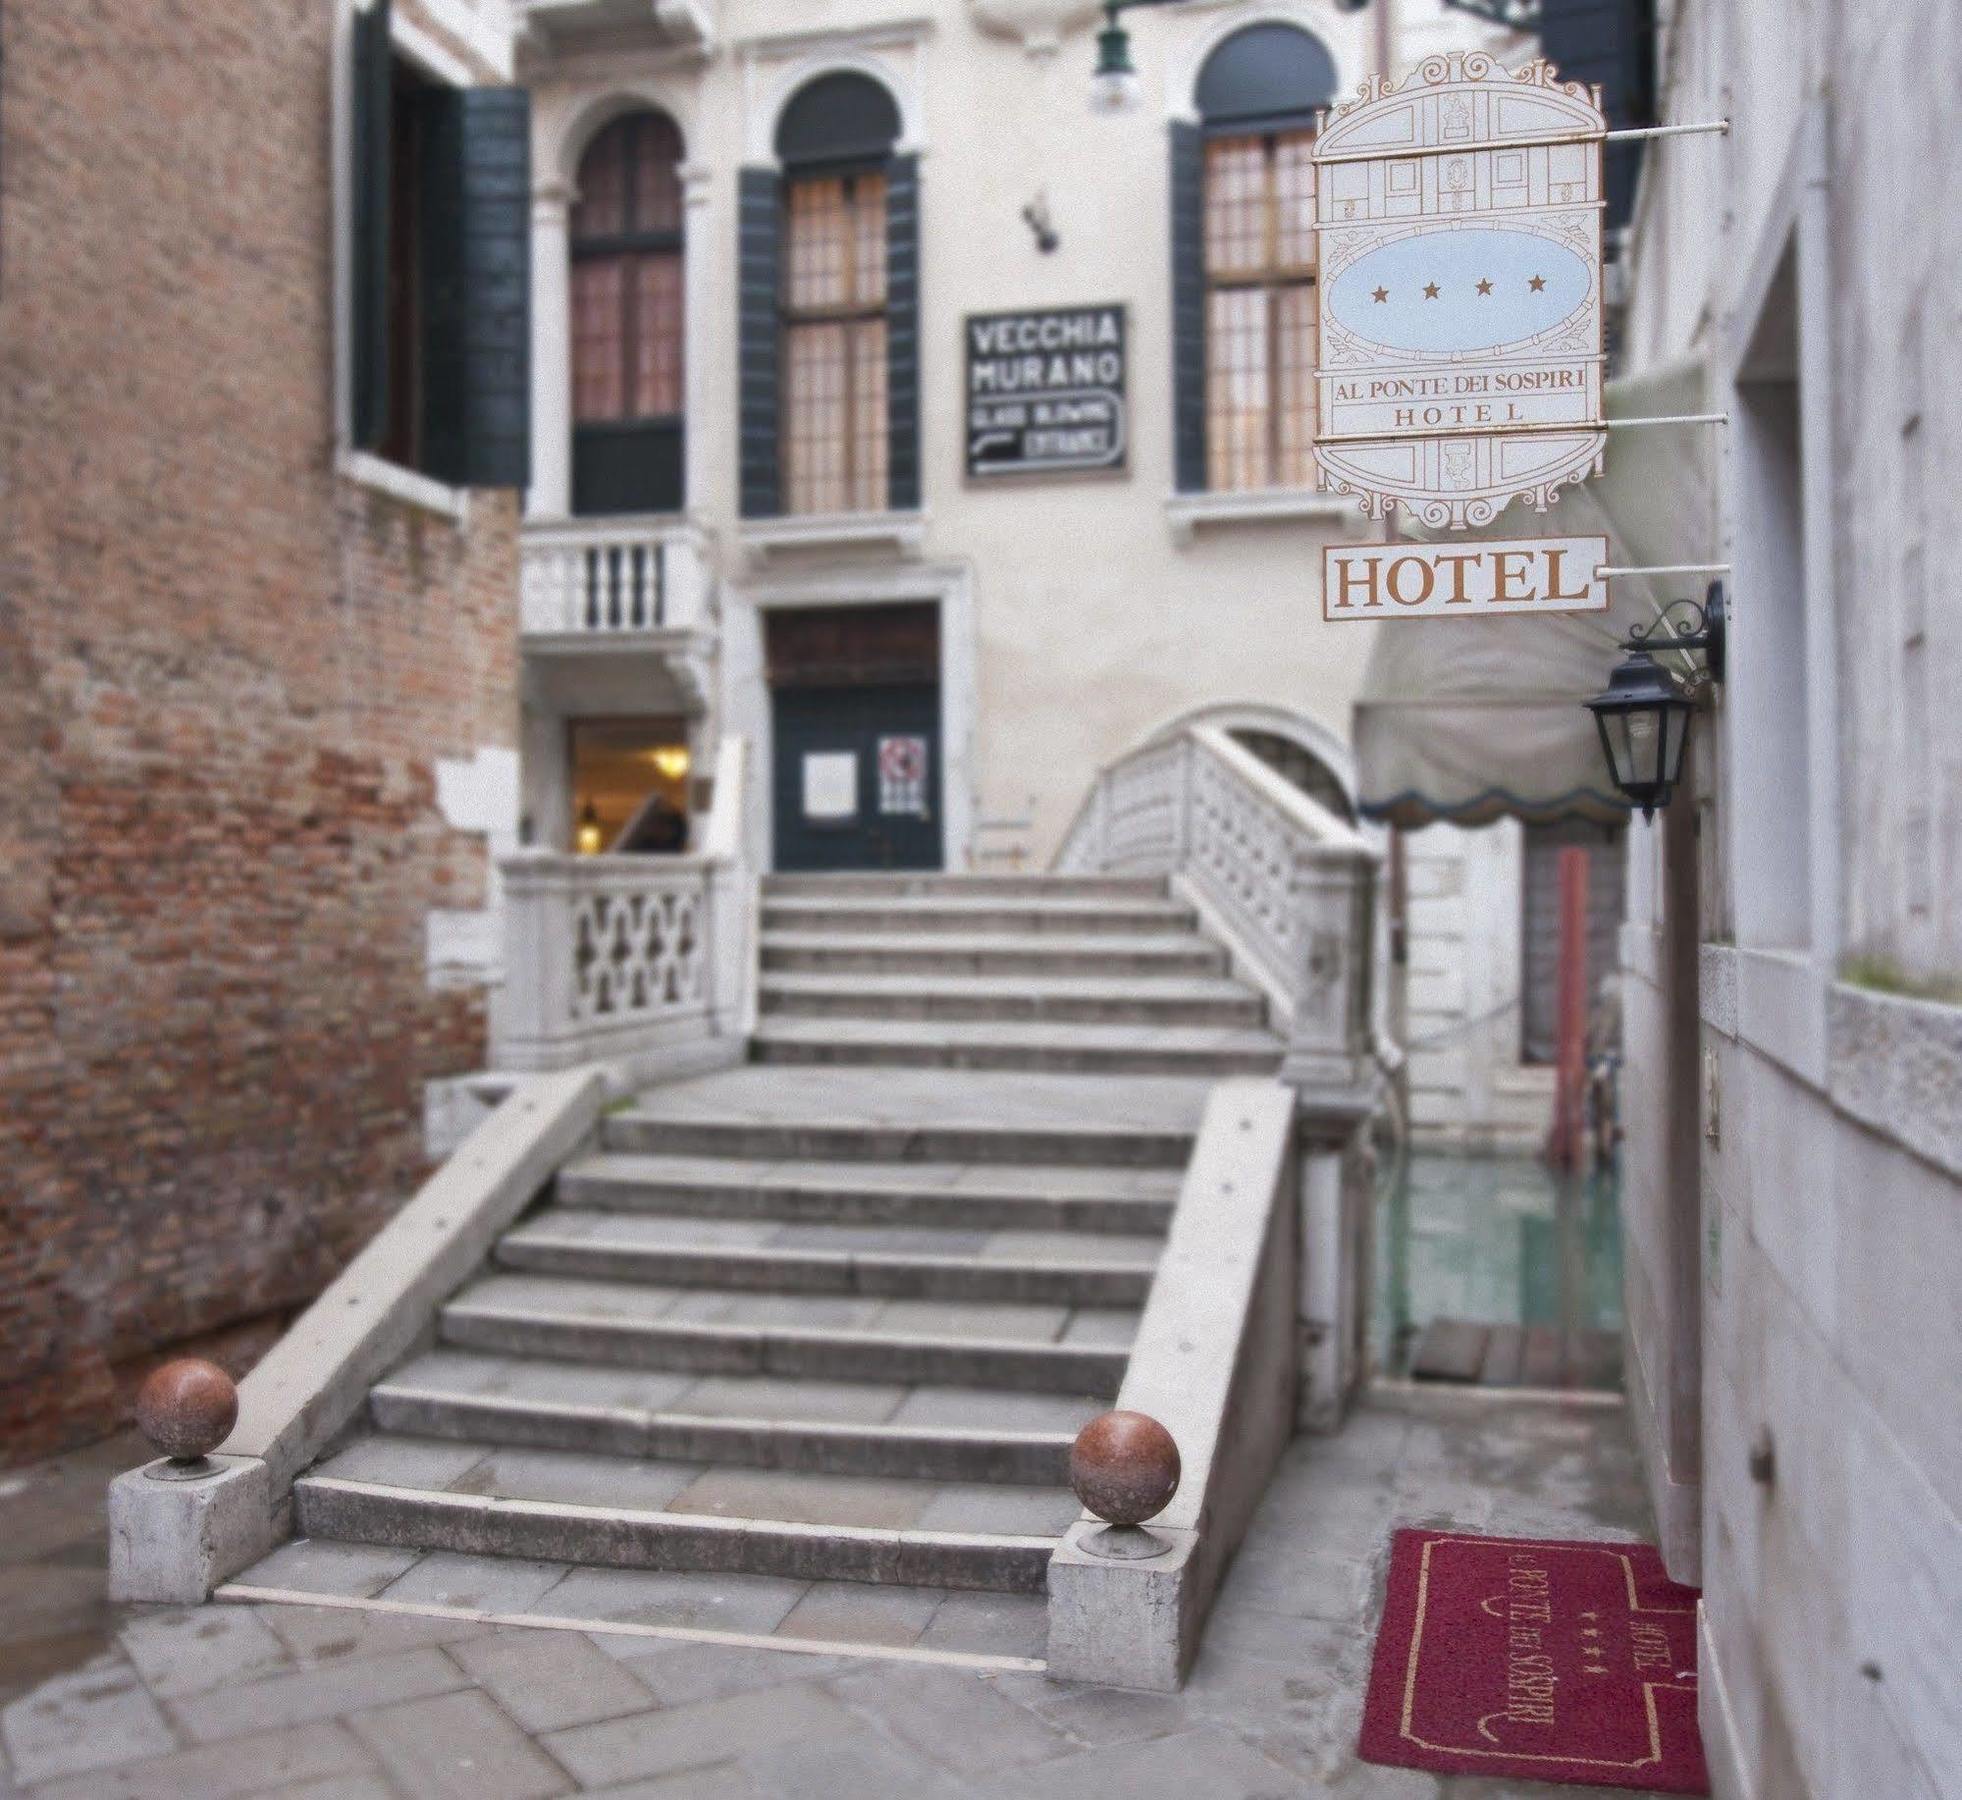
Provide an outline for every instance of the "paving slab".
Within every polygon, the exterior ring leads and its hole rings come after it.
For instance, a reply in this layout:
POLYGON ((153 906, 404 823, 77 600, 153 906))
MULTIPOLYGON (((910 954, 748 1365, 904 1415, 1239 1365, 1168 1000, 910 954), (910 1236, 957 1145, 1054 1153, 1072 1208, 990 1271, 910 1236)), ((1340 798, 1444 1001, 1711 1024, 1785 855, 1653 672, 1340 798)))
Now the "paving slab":
MULTIPOLYGON (((663 1626, 745 1633, 770 1633, 807 1589, 809 1583, 771 1576, 584 1568, 572 1570, 539 1607, 557 1617, 621 1620, 663 1626)), ((642 1640, 624 1638, 607 1642, 601 1647, 626 1655, 642 1640)))
POLYGON ((651 1511, 667 1508, 704 1473, 700 1465, 550 1450, 500 1449, 486 1455, 449 1491, 507 1498, 651 1511))
POLYGON ((365 1437, 316 1464, 311 1472, 336 1478, 404 1487, 441 1489, 449 1487, 485 1457, 490 1446, 374 1434, 365 1437))
POLYGON ((947 1596, 943 1589, 828 1581, 814 1583, 776 1629, 776 1636, 889 1647, 905 1647, 915 1643, 947 1596))
POLYGON ((404 1792, 422 1800, 550 1800, 571 1791, 575 1784, 485 1693, 471 1691, 412 1701, 356 1715, 349 1723, 404 1792))
POLYGON ((783 1745, 808 1753, 824 1740, 852 1737, 858 1728, 857 1718, 837 1699, 817 1686, 803 1683, 657 1711, 547 1735, 543 1742, 552 1755, 587 1787, 727 1762, 733 1750, 744 1756, 783 1745))
POLYGON ((992 1127, 1129 1127, 1142 1130, 1195 1130, 1202 1115, 1210 1082, 1181 1076, 1111 1076, 921 1069, 868 1069, 747 1065, 651 1089, 636 1098, 636 1112, 655 1119, 689 1120, 740 1117, 768 1123, 818 1121, 836 1125, 959 1125, 992 1127))
POLYGON ((191 1610, 148 1611, 129 1619, 117 1639, 154 1698, 174 1699, 233 1682, 249 1681, 290 1668, 293 1654, 268 1621, 251 1609, 214 1607, 191 1610))
POLYGON ((441 1649, 427 1647, 388 1655, 342 1659, 248 1683, 239 1683, 171 1703, 178 1726, 195 1742, 212 1742, 274 1727, 345 1716, 373 1706, 452 1691, 468 1685, 467 1679, 441 1649))
POLYGON ((676 1707, 801 1683, 819 1683, 867 1665, 857 1657, 798 1653, 749 1646, 611 1637, 592 1640, 604 1653, 630 1663, 634 1674, 666 1706, 676 1707))
POLYGON ((937 1667, 881 1667, 839 1679, 832 1688, 848 1705, 876 1722, 882 1730, 954 1774, 975 1777, 1067 1756, 1081 1746, 1052 1723, 1002 1695, 992 1677, 972 1671, 937 1667))
POLYGON ((390 1602, 439 1606, 479 1611, 515 1613, 528 1611, 565 1577, 565 1565, 514 1558, 486 1558, 438 1551, 430 1553, 382 1592, 381 1598, 390 1602))
POLYGON ((950 1593, 935 1613, 916 1644, 919 1650, 1038 1660, 1045 1654, 1048 1621, 1046 1596, 1010 1594, 979 1590, 950 1593))
POLYGON ((573 1631, 501 1631, 457 1648, 454 1660, 527 1732, 536 1733, 596 1722, 648 1708, 651 1691, 618 1660, 607 1656, 587 1637, 573 1631))
POLYGON ((817 1525, 848 1525, 882 1529, 903 1529, 912 1526, 937 1493, 932 1483, 751 1469, 728 1465, 709 1470, 672 1500, 672 1511, 718 1517, 774 1520, 817 1525))
POLYGON ((240 1583, 264 1588, 287 1589, 341 1596, 372 1597, 403 1574, 420 1558, 417 1550, 301 1538, 284 1545, 235 1579, 240 1583))
POLYGON ((106 1655, 45 1683, 0 1711, 0 1741, 16 1779, 26 1785, 166 1754, 179 1746, 176 1733, 133 1667, 119 1656, 106 1655))
POLYGON ((343 1722, 318 1722, 294 1728, 263 1732, 37 1788, 35 1800, 233 1800, 250 1795, 360 1794, 363 1782, 386 1797, 391 1791, 374 1781, 375 1758, 343 1722))
POLYGON ((708 1376, 695 1381, 674 1397, 669 1411, 708 1417, 875 1423, 888 1422, 908 1397, 908 1388, 898 1384, 830 1382, 779 1377, 708 1376))

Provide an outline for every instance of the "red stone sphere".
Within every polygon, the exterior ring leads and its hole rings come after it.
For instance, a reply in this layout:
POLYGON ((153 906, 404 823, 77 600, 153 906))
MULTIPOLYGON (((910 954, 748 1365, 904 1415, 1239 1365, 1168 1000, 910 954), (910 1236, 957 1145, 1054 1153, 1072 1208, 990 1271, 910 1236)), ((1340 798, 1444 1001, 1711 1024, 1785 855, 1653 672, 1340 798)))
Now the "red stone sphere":
POLYGON ((238 1416, 237 1386, 223 1368, 200 1358, 180 1358, 160 1366, 147 1377, 136 1396, 136 1416, 139 1427, 151 1444, 164 1455, 183 1462, 206 1456, 229 1436, 238 1416))
POLYGON ((1071 1486, 1086 1509, 1112 1525, 1137 1526, 1162 1511, 1176 1493, 1181 1477, 1181 1457, 1170 1432, 1156 1420, 1136 1411, 1109 1411, 1089 1421, 1077 1435, 1070 1457, 1071 1486))

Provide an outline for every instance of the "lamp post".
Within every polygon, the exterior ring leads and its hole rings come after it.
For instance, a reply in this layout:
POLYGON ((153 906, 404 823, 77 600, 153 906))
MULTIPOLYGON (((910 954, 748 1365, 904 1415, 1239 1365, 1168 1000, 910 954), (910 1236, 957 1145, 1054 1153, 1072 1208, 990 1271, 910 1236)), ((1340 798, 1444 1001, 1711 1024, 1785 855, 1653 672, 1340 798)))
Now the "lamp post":
POLYGON ((1680 776, 1690 717, 1701 694, 1724 679, 1725 609, 1722 583, 1713 581, 1701 607, 1684 599, 1670 603, 1654 626, 1632 630, 1621 646, 1627 653, 1614 670, 1607 690, 1584 703, 1593 715, 1615 785, 1650 820, 1657 808, 1667 806, 1680 776), (1653 659, 1657 651, 1701 652, 1705 665, 1686 680, 1670 673, 1653 659), (1679 607, 1694 617, 1689 630, 1664 630, 1679 607))

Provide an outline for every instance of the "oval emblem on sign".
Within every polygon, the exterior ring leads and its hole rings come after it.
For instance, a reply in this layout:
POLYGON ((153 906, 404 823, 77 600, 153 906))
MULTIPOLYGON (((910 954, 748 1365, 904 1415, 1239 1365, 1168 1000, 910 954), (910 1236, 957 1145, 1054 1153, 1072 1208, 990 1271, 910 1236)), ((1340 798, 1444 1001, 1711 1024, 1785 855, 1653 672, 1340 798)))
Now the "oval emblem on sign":
POLYGON ((1447 354, 1487 351, 1534 338, 1559 325, 1586 304, 1591 286, 1587 261, 1566 246, 1525 230, 1471 229, 1420 232, 1377 246, 1348 267, 1329 286, 1326 303, 1330 315, 1346 329, 1383 348, 1414 353, 1447 354))

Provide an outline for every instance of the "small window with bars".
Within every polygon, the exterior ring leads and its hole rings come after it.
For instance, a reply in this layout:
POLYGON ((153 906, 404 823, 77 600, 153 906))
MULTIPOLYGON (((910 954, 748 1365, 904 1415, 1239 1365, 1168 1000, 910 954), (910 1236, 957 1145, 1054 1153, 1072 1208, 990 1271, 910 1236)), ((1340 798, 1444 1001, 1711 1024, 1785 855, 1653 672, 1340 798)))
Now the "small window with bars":
POLYGON ((1220 491, 1313 486, 1317 328, 1312 129, 1211 137, 1204 148, 1204 238, 1206 370, 1205 403, 1208 487, 1220 491))
POLYGON ((793 177, 785 188, 783 473, 789 512, 805 514, 883 509, 888 488, 887 181, 882 171, 793 177))

